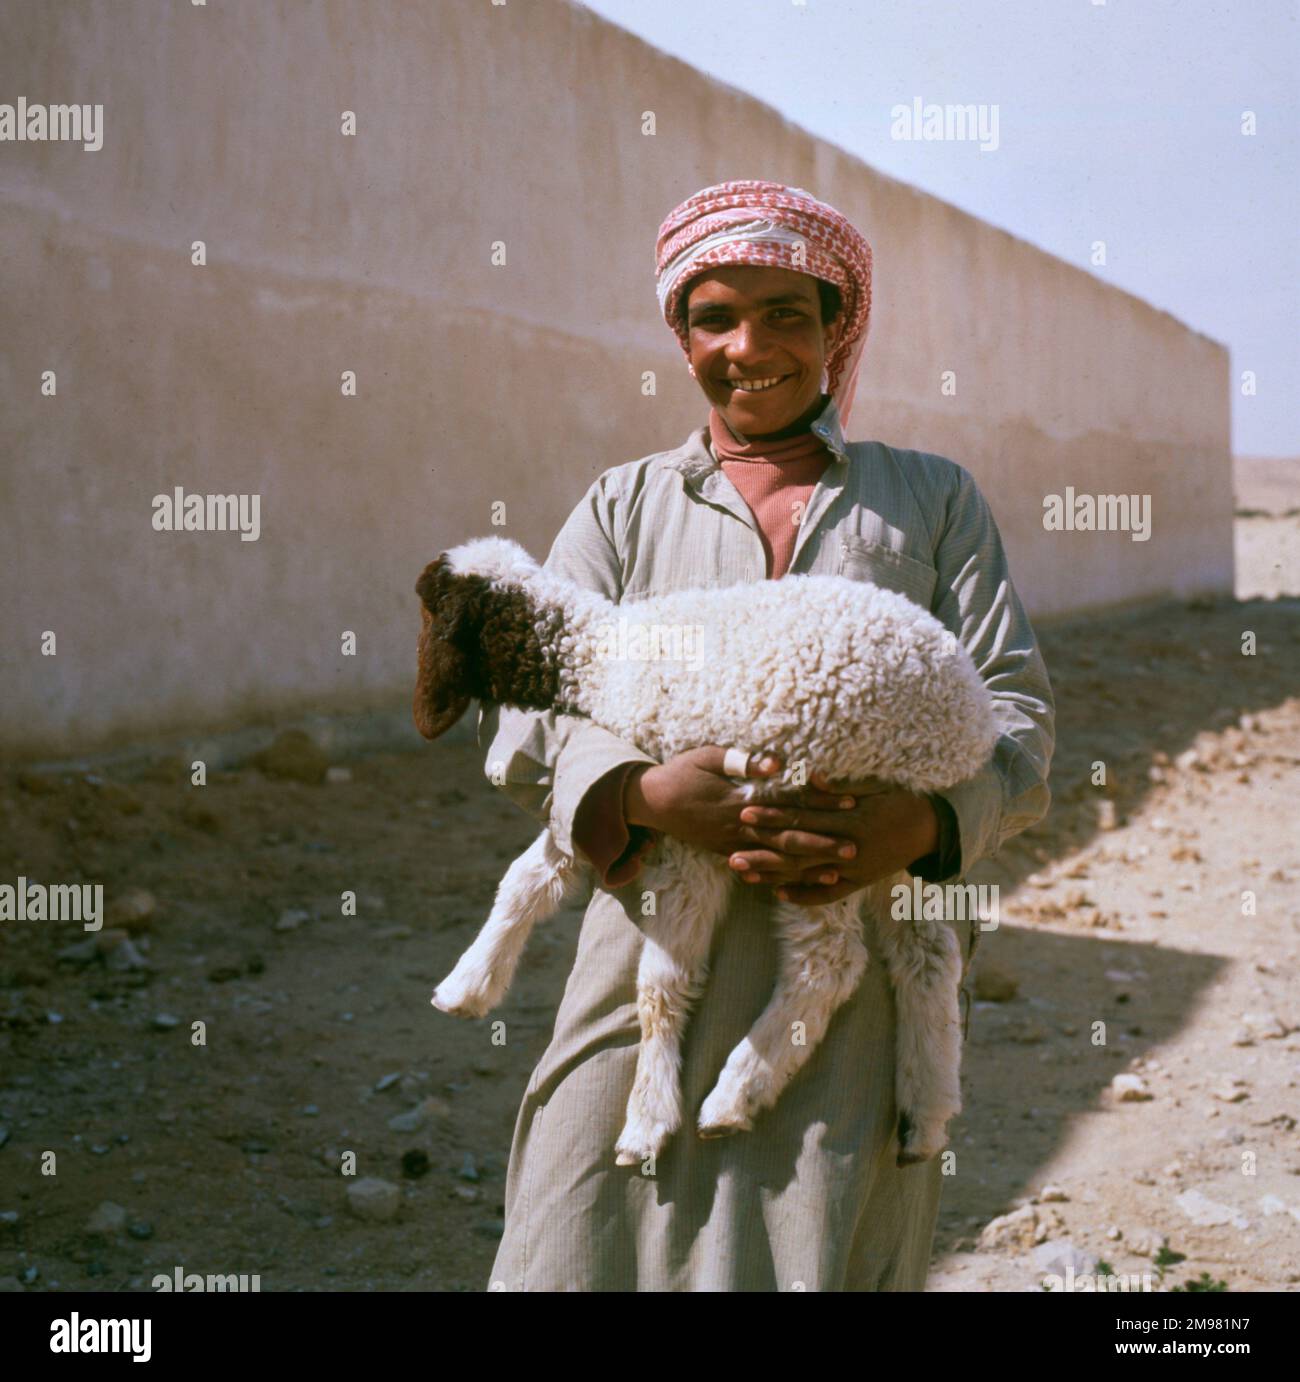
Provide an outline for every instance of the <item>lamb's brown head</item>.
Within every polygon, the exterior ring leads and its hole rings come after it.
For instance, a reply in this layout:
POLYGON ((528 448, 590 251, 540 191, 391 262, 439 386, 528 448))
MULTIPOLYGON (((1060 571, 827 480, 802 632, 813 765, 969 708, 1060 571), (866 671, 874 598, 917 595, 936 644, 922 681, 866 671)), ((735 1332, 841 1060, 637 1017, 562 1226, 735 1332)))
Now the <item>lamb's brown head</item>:
POLYGON ((463 714, 474 696, 484 694, 476 684, 476 648, 488 583, 483 577, 453 573, 444 554, 427 565, 415 585, 421 601, 422 626, 418 641, 418 670, 413 702, 414 719, 420 734, 432 740, 449 730, 463 714))
POLYGON ((554 656, 543 643, 543 632, 549 643, 560 614, 544 612, 521 584, 533 562, 521 548, 502 539, 484 539, 442 555, 425 567, 415 586, 422 603, 422 626, 418 644, 418 673, 412 708, 416 725, 423 737, 433 739, 451 729, 474 699, 533 708, 550 708, 559 689, 554 656), (502 555, 514 565, 507 573, 501 570, 502 555), (491 574, 485 575, 472 568, 477 565, 491 574))

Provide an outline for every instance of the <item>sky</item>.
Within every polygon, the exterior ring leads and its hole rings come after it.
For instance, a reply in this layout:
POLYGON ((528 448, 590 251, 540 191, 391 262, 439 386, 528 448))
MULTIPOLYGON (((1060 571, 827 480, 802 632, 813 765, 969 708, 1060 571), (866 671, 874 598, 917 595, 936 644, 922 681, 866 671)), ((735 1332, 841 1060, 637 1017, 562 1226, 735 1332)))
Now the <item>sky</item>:
POLYGON ((789 0, 581 0, 587 8, 718 79, 757 97, 807 131, 1150 302, 1229 348, 1233 383, 1233 445, 1237 454, 1300 455, 1300 0, 789 0), (926 103, 997 107, 997 148, 960 140, 892 139, 892 107, 926 103), (1106 243, 1106 266, 1091 264, 1092 244, 1106 243), (1242 396, 1242 374, 1255 374, 1255 396, 1242 396), (1243 134, 1243 113, 1254 112, 1256 133, 1243 134))

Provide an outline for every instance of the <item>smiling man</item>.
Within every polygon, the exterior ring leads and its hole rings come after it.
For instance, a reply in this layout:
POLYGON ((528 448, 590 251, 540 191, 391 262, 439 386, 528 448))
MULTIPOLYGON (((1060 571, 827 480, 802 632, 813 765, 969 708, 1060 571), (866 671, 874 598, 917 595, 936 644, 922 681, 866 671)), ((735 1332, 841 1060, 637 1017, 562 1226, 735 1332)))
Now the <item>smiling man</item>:
MULTIPOLYGON (((1051 689, 988 505, 968 471, 941 455, 844 438, 871 309, 871 248, 843 215, 803 190, 765 181, 735 181, 704 189, 678 206, 659 227, 658 303, 709 406, 709 417, 681 445, 605 471, 589 488, 553 543, 546 567, 619 603, 675 591, 827 572, 897 590, 934 614, 966 646, 992 694, 1001 733, 990 765, 974 778, 929 798, 877 783, 816 784, 767 807, 748 806, 723 770, 725 745, 706 745, 661 764, 593 723, 564 713, 484 706, 479 728, 487 775, 552 833, 561 850, 585 854, 599 874, 550 1042, 529 1082, 515 1130, 506 1189, 506 1225, 490 1281, 510 1290, 916 1290, 924 1284, 942 1183, 939 1159, 900 1170, 894 1090, 895 1008, 870 917, 863 936, 874 961, 804 1069, 749 1134, 714 1142, 678 1135, 657 1165, 621 1169, 613 1161, 644 1029, 635 994, 648 892, 637 875, 663 833, 725 855, 744 885, 733 890, 683 1049, 681 1086, 690 1123, 730 1052, 768 1003, 781 962, 772 915, 774 894, 805 904, 834 899, 905 867, 928 882, 954 880, 1046 813, 1055 721, 1051 689)), ((980 932, 965 914, 952 920, 968 968, 980 932)), ((748 765, 752 776, 777 770, 771 757, 748 765)))

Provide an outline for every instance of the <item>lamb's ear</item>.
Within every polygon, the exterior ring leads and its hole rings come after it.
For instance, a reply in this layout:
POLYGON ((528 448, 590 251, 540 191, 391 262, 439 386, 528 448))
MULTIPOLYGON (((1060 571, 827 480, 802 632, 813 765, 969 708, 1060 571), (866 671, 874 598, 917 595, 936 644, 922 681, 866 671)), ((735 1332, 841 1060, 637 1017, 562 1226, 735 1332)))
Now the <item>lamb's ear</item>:
POLYGON ((424 738, 431 740, 443 734, 456 723, 469 705, 471 698, 467 688, 470 666, 466 654, 452 643, 434 619, 426 605, 422 610, 422 627, 418 643, 418 671, 413 703, 415 725, 424 738))

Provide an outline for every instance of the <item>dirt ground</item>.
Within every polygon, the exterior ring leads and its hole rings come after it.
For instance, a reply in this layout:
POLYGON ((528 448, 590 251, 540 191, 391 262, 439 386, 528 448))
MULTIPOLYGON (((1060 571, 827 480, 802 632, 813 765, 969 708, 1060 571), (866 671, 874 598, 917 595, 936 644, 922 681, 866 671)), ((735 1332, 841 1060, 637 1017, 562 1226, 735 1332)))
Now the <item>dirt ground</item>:
MULTIPOLYGON (((0 1287, 7 1290, 148 1289, 155 1273, 258 1273, 262 1289, 483 1290, 501 1228, 506 1160, 522 1090, 545 1043, 573 953, 580 912, 572 910, 535 936, 505 1007, 505 1044, 493 1045, 489 1023, 461 1024, 431 1008, 428 995, 478 929, 504 867, 537 830, 484 781, 477 747, 443 742, 417 751, 351 758, 320 785, 274 778, 249 765, 191 787, 186 763, 162 758, 139 773, 8 773, 0 782, 0 881, 103 882, 112 918, 98 937, 71 923, 0 923, 0 1287), (339 1175, 351 1151, 358 1175, 339 1175)), ((1045 1270, 1149 1272, 1164 1288, 1209 1280, 1237 1292, 1300 1284, 1300 728, 1300 519, 1294 514, 1238 518, 1242 594, 1287 597, 1186 604, 1039 632, 1059 705, 1051 814, 970 876, 1001 887, 1001 923, 981 940, 954 1172, 945 1185, 930 1289, 1040 1290, 1045 1270), (1111 1087, 1116 1075, 1136 1076, 1125 1098, 1111 1087), (1096 761, 1108 769, 1104 788, 1090 781, 1096 761)))

